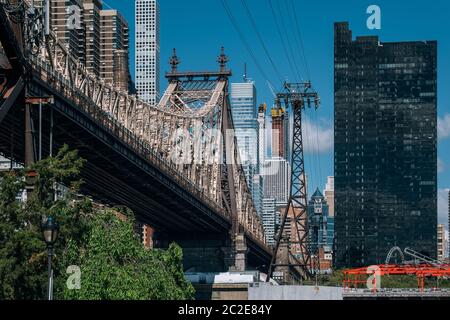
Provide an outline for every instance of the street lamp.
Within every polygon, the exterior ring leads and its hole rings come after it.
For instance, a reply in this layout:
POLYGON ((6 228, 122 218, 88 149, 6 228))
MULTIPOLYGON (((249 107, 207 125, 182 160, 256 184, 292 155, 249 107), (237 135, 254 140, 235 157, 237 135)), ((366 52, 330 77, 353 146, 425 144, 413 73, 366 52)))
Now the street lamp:
POLYGON ((58 236, 59 229, 58 225, 53 217, 48 217, 46 221, 42 226, 42 230, 45 242, 46 242, 48 254, 48 300, 53 300, 53 277, 52 262, 53 248, 58 236))

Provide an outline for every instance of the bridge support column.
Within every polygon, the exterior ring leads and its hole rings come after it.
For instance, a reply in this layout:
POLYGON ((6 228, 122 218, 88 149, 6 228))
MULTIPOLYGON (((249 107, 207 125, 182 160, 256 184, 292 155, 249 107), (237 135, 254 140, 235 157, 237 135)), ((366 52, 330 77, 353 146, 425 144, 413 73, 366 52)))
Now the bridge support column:
POLYGON ((35 152, 34 148, 33 131, 32 125, 31 108, 31 104, 26 102, 25 107, 25 151, 24 149, 25 155, 25 167, 29 167, 31 165, 35 162, 35 152))
POLYGON ((232 242, 223 234, 168 234, 155 232, 153 239, 155 248, 166 249, 173 242, 179 245, 183 251, 183 264, 185 272, 227 272, 234 266, 233 249, 232 242))
POLYGON ((185 272, 243 272, 247 270, 249 266, 248 259, 248 253, 249 251, 245 234, 241 233, 233 237, 228 234, 171 234, 155 232, 153 236, 154 248, 167 249, 172 242, 179 244, 183 251, 183 263, 185 272))
POLYGON ((238 234, 234 236, 232 251, 233 249, 232 255, 232 259, 230 267, 230 271, 237 272, 242 272, 246 270, 247 268, 247 256, 248 250, 246 242, 246 239, 244 234, 238 234))

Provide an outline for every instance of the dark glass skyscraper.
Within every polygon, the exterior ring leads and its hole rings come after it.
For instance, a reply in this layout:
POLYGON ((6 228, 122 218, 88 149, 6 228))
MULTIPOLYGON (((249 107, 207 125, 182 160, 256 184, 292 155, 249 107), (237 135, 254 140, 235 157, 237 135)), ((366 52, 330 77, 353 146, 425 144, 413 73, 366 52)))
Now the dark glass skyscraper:
POLYGON ((387 253, 393 246, 408 247, 436 259, 437 227, 437 41, 388 43, 380 42, 377 36, 358 37, 354 41, 348 23, 335 23, 335 243, 335 266, 340 267, 355 267, 384 263, 387 253))

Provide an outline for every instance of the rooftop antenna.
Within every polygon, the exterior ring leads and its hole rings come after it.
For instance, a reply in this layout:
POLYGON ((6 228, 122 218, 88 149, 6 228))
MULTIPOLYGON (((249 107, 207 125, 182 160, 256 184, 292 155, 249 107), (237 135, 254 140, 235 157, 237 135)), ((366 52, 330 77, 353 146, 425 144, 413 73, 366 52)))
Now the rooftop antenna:
POLYGON ((247 65, 248 64, 244 63, 244 73, 243 78, 244 82, 247 82, 247 65))

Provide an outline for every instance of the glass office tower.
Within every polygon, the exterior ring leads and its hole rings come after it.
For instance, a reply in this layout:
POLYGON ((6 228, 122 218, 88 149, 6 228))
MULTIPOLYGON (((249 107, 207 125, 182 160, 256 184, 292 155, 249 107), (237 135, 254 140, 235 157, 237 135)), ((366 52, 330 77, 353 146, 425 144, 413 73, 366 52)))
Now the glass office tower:
POLYGON ((393 246, 408 247, 436 259, 437 215, 437 41, 402 42, 388 43, 382 42, 375 36, 358 37, 354 41, 348 23, 336 23, 335 28, 335 262, 336 267, 356 267, 384 263, 387 253, 393 246))

